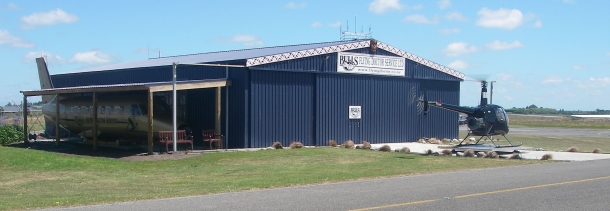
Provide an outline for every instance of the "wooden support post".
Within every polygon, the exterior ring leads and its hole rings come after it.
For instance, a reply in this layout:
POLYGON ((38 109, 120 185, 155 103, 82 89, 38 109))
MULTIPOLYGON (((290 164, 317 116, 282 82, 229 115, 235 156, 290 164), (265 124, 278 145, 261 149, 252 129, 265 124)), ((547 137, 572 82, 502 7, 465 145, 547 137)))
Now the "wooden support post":
POLYGON ((23 127, 24 143, 29 143, 28 123, 27 119, 28 117, 27 101, 27 97, 28 96, 24 95, 22 108, 23 112, 22 111, 24 119, 23 122, 23 127))
POLYGON ((60 123, 59 125, 60 117, 60 95, 57 95, 56 98, 56 104, 55 111, 56 115, 55 122, 55 131, 56 141, 56 145, 59 145, 60 143, 60 128, 59 130, 60 123))
POLYGON ((215 133, 217 134, 221 134, 221 87, 217 87, 216 90, 216 101, 215 99, 216 105, 215 124, 215 133))
POLYGON ((153 154, 153 132, 154 134, 153 127, 153 123, 154 125, 153 118, 153 92, 150 91, 150 88, 148 91, 148 101, 147 99, 148 105, 148 154, 151 155, 153 154))
POLYGON ((96 150, 97 150, 97 135, 98 123, 98 119, 97 98, 97 94, 98 93, 94 92, 92 94, 93 98, 92 96, 93 118, 93 129, 92 133, 93 141, 93 149, 96 150))

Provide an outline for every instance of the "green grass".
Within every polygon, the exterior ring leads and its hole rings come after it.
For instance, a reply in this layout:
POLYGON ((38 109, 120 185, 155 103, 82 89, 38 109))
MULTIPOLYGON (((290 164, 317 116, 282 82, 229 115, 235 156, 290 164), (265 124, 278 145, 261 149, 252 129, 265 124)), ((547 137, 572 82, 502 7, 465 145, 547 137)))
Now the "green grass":
POLYGON ((540 163, 541 161, 529 160, 485 159, 450 157, 421 156, 401 153, 384 153, 375 151, 322 148, 290 150, 266 150, 254 152, 212 153, 181 160, 148 162, 131 162, 105 158, 97 158, 61 155, 56 153, 7 147, 0 147, 0 210, 26 209, 108 203, 113 202, 207 194, 247 190, 363 179, 459 170, 540 163))
POLYGON ((610 129, 610 121, 604 118, 577 118, 569 116, 563 115, 510 115, 509 113, 509 117, 511 126, 539 127, 548 127, 571 128, 578 128, 601 129, 610 129))

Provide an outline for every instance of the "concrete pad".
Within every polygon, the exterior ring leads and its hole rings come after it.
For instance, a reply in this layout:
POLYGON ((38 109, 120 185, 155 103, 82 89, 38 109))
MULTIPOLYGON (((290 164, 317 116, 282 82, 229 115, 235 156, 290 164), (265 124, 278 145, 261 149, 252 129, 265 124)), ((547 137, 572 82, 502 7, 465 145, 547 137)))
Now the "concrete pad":
MULTIPOLYGON (((543 155, 548 154, 552 154, 552 160, 567 161, 585 161, 589 160, 610 159, 610 154, 583 153, 564 152, 542 151, 521 151, 521 157, 525 159, 540 159, 543 155)), ((447 145, 427 144, 418 143, 414 142, 408 143, 397 143, 375 144, 371 144, 371 148, 376 150, 380 148, 381 146, 386 145, 390 146, 393 151, 402 149, 404 147, 408 147, 412 153, 417 154, 422 154, 428 150, 439 153, 446 148, 438 148, 447 145)))

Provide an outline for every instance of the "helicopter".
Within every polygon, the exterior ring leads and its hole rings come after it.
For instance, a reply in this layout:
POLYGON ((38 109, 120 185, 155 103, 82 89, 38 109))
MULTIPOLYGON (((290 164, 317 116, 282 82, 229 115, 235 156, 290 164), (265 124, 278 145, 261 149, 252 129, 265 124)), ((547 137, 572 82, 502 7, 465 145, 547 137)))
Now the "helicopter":
POLYGON ((429 111, 430 106, 467 114, 466 122, 468 129, 468 133, 466 136, 457 146, 471 145, 472 144, 462 144, 469 136, 481 136, 474 145, 476 145, 485 137, 492 141, 493 145, 496 147, 517 147, 522 145, 513 145, 506 136, 509 131, 509 119, 503 107, 495 104, 488 104, 487 97, 487 81, 481 81, 481 91, 480 104, 475 107, 468 107, 448 104, 444 104, 438 101, 428 101, 425 93, 417 99, 418 103, 418 110, 423 112, 425 117, 429 111), (508 146, 498 146, 493 140, 492 136, 496 136, 498 135, 502 136, 507 140, 510 145, 508 146))

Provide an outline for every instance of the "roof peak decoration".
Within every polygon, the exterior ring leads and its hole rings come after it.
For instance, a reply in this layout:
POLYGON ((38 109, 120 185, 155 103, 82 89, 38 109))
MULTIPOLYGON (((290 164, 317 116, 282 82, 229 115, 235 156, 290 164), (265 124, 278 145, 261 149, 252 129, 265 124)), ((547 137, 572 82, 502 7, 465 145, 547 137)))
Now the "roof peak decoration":
POLYGON ((259 57, 247 59, 246 64, 248 67, 284 61, 308 57, 351 50, 356 49, 369 47, 374 48, 371 44, 376 45, 376 49, 382 49, 408 59, 442 72, 464 80, 465 76, 464 74, 460 72, 439 64, 404 51, 379 41, 371 39, 372 40, 367 40, 324 47, 309 49, 298 51, 278 54, 259 57))

